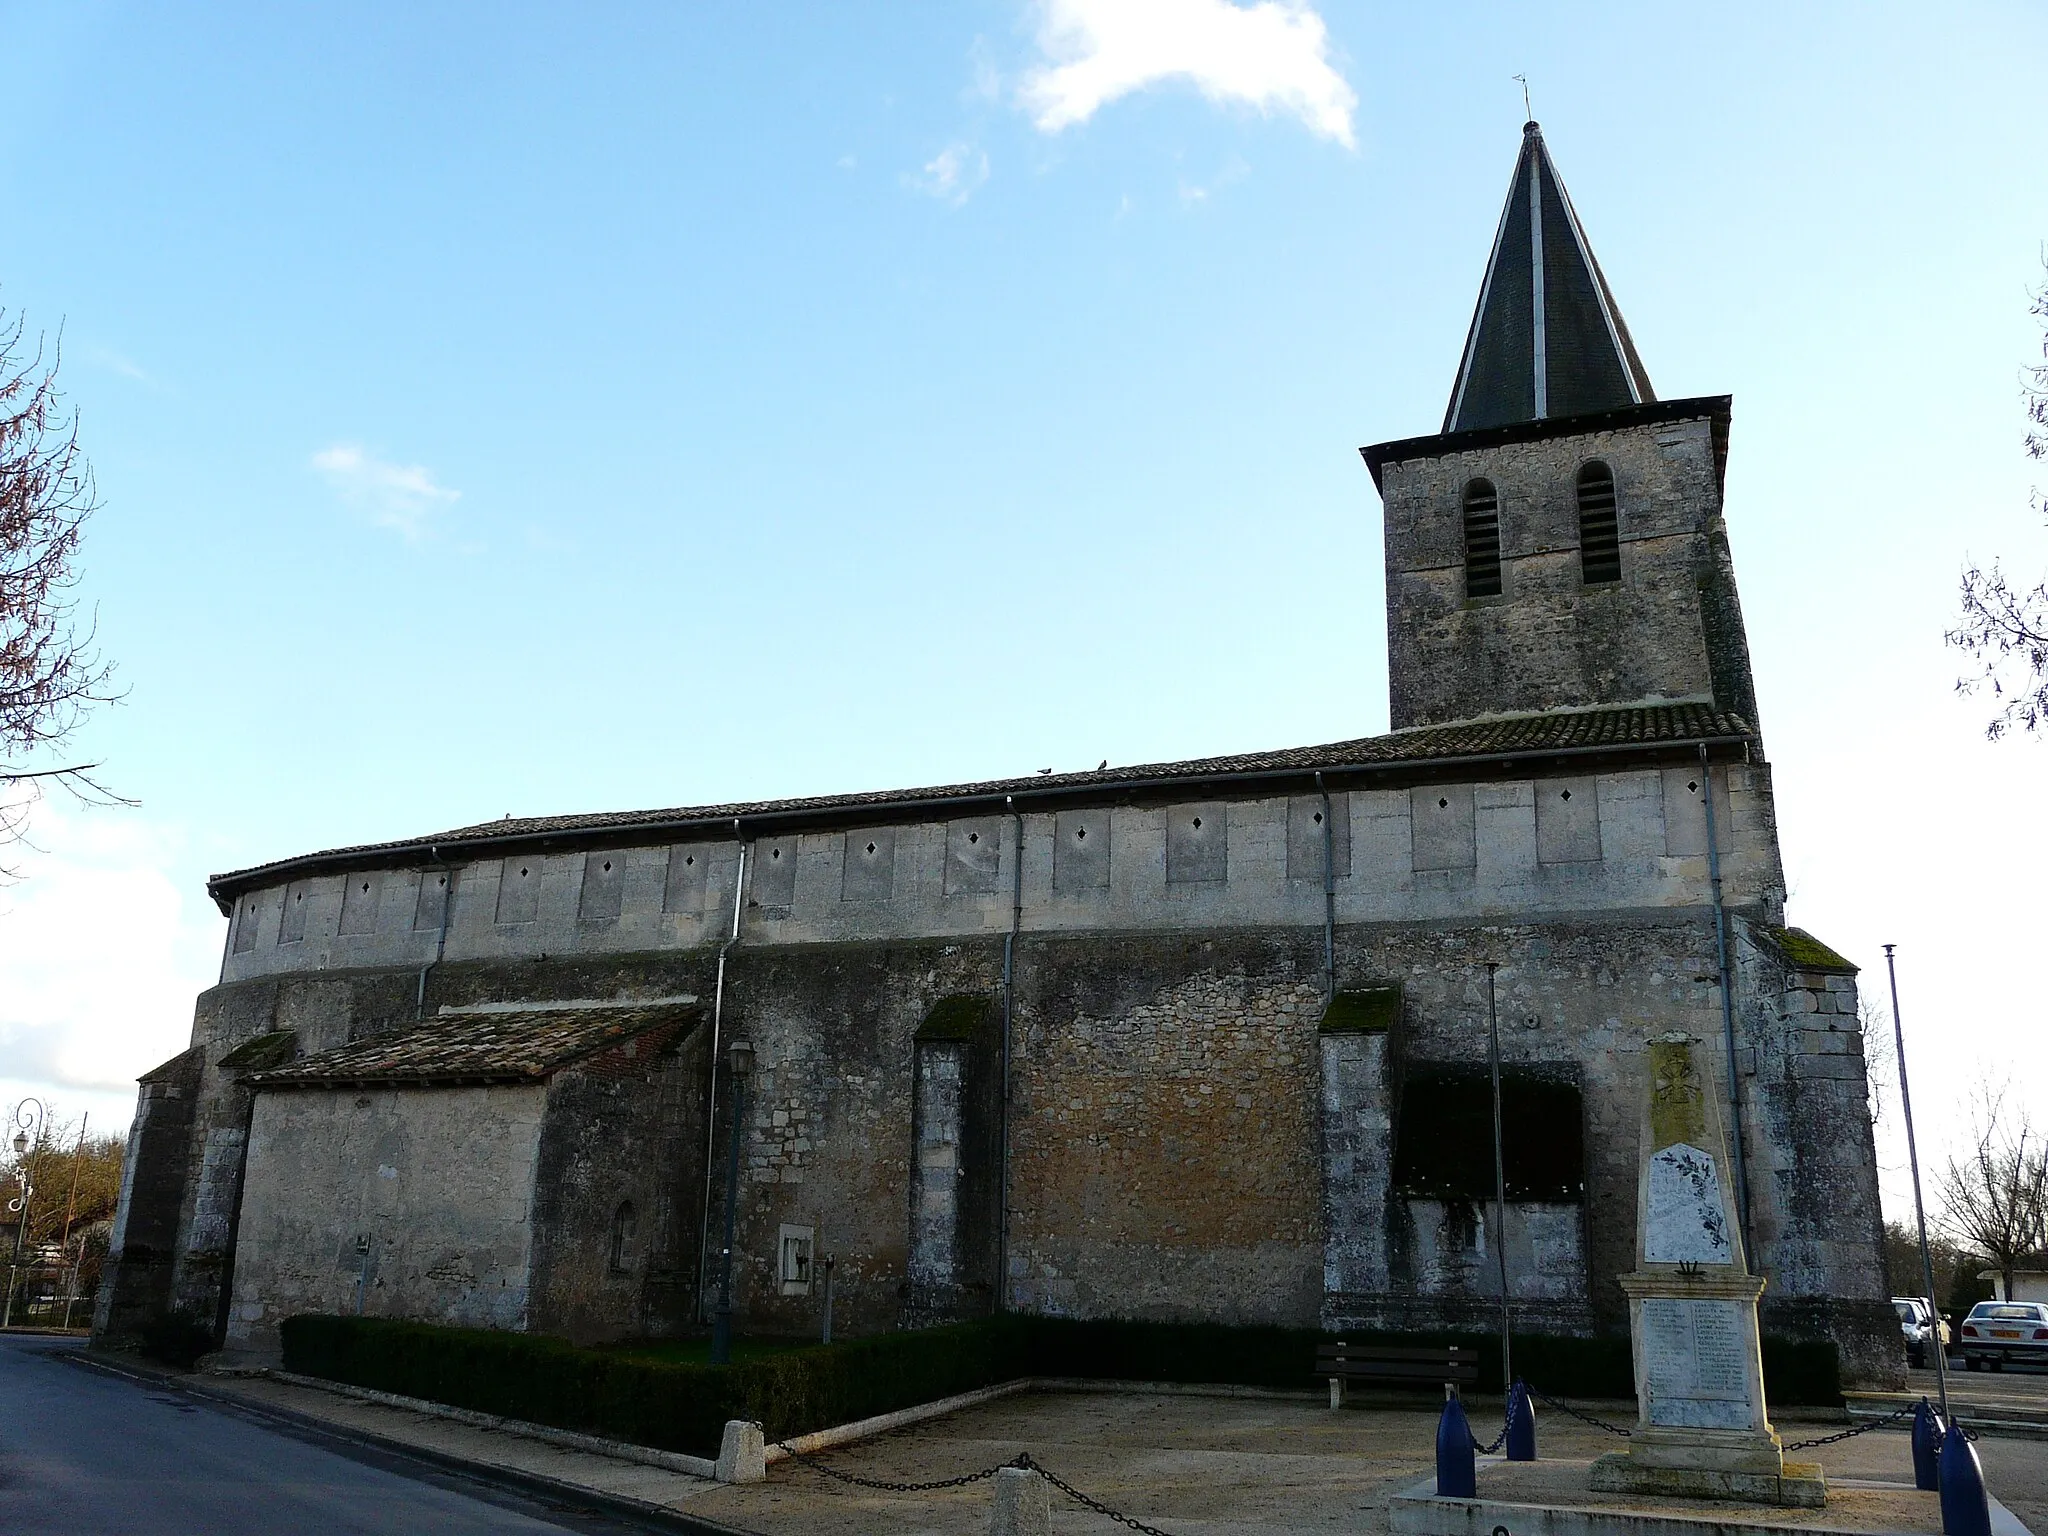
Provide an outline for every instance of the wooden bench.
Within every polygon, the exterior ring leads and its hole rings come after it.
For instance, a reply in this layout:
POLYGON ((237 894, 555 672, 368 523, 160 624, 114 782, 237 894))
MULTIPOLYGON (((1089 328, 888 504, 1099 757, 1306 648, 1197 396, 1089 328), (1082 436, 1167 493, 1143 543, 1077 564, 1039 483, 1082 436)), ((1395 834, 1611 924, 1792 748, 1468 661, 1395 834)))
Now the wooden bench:
POLYGON ((1447 1390, 1476 1382, 1478 1375, 1477 1351, 1468 1346, 1400 1347, 1361 1343, 1355 1344, 1340 1340, 1318 1346, 1315 1372, 1329 1380, 1331 1408, 1343 1407, 1349 1382, 1367 1382, 1410 1387, 1443 1385, 1447 1390))

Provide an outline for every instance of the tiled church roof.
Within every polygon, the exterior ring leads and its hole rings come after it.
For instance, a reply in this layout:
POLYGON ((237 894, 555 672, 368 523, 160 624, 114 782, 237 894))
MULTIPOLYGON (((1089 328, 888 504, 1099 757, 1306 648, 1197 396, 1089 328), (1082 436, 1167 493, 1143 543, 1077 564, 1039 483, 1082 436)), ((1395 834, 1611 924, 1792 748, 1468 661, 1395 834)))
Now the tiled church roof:
POLYGON ((478 857, 513 846, 532 847, 643 835, 680 841, 730 833, 733 822, 766 822, 857 825, 901 812, 1001 810, 1006 797, 1039 802, 1054 798, 1078 803, 1123 791, 1158 790, 1241 781, 1303 779, 1314 774, 1459 764, 1519 757, 1569 756, 1694 744, 1740 745, 1755 739, 1747 721, 1702 702, 1678 702, 1491 717, 1321 745, 1182 761, 929 787, 655 810, 503 819, 407 840, 334 849, 211 877, 208 889, 224 910, 239 891, 283 878, 354 866, 478 857))
POLYGON ((380 1035, 273 1069, 248 1074, 242 1081, 254 1087, 332 1086, 345 1084, 512 1083, 541 1081, 566 1066, 660 1026, 682 1022, 696 1014, 694 1004, 666 1003, 643 1006, 471 1011, 442 1015, 412 1030, 380 1035))

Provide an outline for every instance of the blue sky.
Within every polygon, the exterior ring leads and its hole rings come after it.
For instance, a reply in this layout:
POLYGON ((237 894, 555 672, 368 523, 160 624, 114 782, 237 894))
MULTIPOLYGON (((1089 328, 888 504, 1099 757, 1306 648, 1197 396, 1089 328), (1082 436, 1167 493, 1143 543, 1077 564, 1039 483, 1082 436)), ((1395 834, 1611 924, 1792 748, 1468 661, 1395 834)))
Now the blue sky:
POLYGON ((2048 562, 2022 453, 2017 371, 2041 341, 2025 314, 2048 226, 2037 122, 2044 18, 2038 5, 1407 6, 1330 3, 1230 17, 1222 0, 967 0, 951 6, 0 6, 0 302, 64 337, 65 375, 105 499, 85 552, 85 590, 129 694, 77 743, 140 808, 87 814, 49 804, 0 916, 0 1082, 125 1122, 134 1074, 180 1049, 223 931, 202 890, 209 871, 494 817, 905 785, 1341 739, 1386 726, 1378 506, 1356 447, 1437 427, 1520 133, 1520 75, 1661 395, 1735 395, 1728 505, 1798 921, 1873 967, 1899 941, 1928 1114, 1951 1125, 1978 1070, 2039 1033, 2043 1008, 2014 966, 2040 950, 2043 746, 1987 743, 1940 641, 1963 559, 2000 553, 2031 576, 2048 562))

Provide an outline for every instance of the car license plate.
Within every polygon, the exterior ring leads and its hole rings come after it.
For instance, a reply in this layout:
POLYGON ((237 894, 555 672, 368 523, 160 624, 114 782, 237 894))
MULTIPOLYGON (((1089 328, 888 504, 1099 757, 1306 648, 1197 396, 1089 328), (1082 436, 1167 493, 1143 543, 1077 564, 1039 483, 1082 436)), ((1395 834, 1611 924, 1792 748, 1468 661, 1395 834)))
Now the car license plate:
POLYGON ((2018 1339, 2022 1336, 2020 1330, 2010 1329, 1991 1329, 1993 1337, 2004 1339, 2018 1339))

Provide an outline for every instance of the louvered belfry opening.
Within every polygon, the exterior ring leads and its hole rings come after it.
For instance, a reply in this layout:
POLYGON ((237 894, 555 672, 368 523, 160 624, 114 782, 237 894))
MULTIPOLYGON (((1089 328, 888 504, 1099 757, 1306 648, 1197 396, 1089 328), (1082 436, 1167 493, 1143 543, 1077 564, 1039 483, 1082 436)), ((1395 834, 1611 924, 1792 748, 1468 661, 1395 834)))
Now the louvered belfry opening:
POLYGON ((1471 481, 1466 487, 1463 500, 1466 594, 1467 599, 1500 596, 1502 591, 1501 548, 1497 492, 1491 481, 1482 478, 1471 481))
POLYGON ((1610 468, 1602 462, 1594 461, 1583 466, 1578 477, 1578 501, 1583 581, 1589 585, 1618 582, 1621 578, 1617 510, 1613 475, 1610 468))

